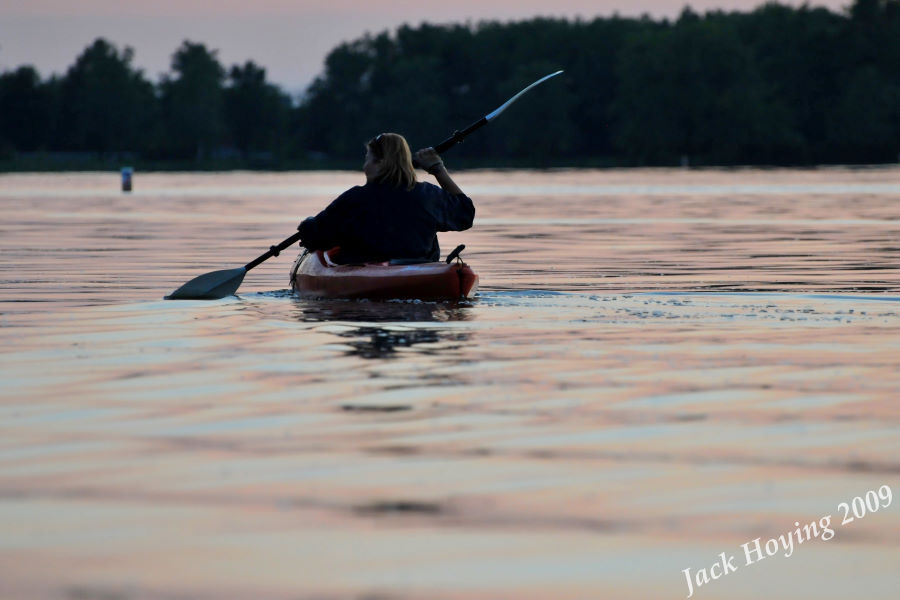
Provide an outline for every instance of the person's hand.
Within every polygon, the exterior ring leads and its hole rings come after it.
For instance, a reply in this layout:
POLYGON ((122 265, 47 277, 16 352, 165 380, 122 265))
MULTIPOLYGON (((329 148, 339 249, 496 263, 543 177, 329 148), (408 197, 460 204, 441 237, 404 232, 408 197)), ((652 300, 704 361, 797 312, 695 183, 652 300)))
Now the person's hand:
POLYGON ((425 170, 430 173, 435 170, 443 167, 443 162, 433 147, 428 147, 417 151, 414 156, 415 162, 425 170))

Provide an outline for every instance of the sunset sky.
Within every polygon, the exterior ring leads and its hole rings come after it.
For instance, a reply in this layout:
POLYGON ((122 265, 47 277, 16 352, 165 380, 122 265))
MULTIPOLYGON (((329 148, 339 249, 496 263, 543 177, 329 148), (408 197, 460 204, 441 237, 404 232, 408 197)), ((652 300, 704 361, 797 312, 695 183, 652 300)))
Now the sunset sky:
MULTIPOLYGON (((490 20, 517 20, 540 16, 592 18, 611 15, 636 16, 646 13, 658 18, 677 16, 687 3, 699 12, 715 9, 747 11, 760 4, 761 0, 461 0, 434 2, 422 0, 254 0, 155 0, 151 3, 119 0, 0 0, 0 72, 26 64, 36 66, 43 77, 64 72, 88 44, 101 35, 121 48, 127 45, 135 49, 134 65, 155 81, 161 73, 168 71, 171 54, 185 39, 206 44, 210 49, 217 49, 220 61, 226 66, 251 60, 267 69, 268 79, 293 93, 300 92, 321 70, 326 52, 342 41, 350 40, 369 32, 377 32, 403 24, 438 23, 490 20)), ((842 10, 851 0, 811 0, 808 4, 842 10)), ((797 6, 803 2, 781 2, 797 6)))

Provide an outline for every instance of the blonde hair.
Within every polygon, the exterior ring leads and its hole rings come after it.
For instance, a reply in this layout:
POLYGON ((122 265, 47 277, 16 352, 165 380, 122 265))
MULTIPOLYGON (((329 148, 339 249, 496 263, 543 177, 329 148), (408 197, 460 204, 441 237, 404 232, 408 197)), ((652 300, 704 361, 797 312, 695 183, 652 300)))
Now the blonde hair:
POLYGON ((402 135, 391 133, 383 133, 368 141, 366 145, 377 160, 382 161, 381 171, 374 181, 409 190, 414 187, 417 181, 411 153, 408 143, 402 135))

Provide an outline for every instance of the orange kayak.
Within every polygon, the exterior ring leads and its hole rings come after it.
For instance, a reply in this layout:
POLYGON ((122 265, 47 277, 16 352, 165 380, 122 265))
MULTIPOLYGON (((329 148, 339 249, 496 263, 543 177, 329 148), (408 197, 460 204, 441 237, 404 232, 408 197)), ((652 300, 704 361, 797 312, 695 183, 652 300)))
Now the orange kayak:
POLYGON ((470 298, 477 289, 478 277, 470 267, 461 261, 448 264, 441 262, 429 262, 413 264, 369 263, 357 265, 340 265, 332 262, 327 252, 319 250, 314 252, 305 252, 296 259, 291 270, 291 287, 295 293, 303 297, 336 298, 403 299, 441 300, 470 298))

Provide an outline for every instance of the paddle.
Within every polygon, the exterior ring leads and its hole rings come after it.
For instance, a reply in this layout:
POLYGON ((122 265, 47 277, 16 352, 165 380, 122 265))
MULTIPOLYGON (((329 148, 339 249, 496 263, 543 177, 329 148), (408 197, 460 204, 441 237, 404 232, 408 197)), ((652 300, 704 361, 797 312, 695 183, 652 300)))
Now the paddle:
POLYGON ((498 108, 470 125, 462 131, 456 131, 449 137, 434 147, 437 153, 441 154, 455 145, 459 143, 466 137, 496 118, 512 104, 528 91, 547 80, 564 72, 560 70, 544 77, 534 82, 519 92, 498 108))
MULTIPOLYGON (((240 268, 210 272, 191 280, 164 298, 170 300, 182 299, 187 300, 197 300, 220 299, 235 293, 242 282, 246 272, 273 256, 278 256, 280 252, 300 240, 300 234, 296 233, 254 260, 240 268)), ((498 108, 461 131, 456 131, 447 139, 435 146, 437 153, 442 153, 459 143, 466 137, 497 117, 524 94, 534 87, 564 71, 560 70, 536 81, 519 92, 498 108)))
POLYGON ((197 277, 184 284, 164 299, 171 300, 211 300, 220 299, 235 293, 242 282, 246 272, 273 256, 278 256, 281 251, 299 241, 301 236, 299 232, 294 234, 244 266, 239 268, 215 271, 197 277))

